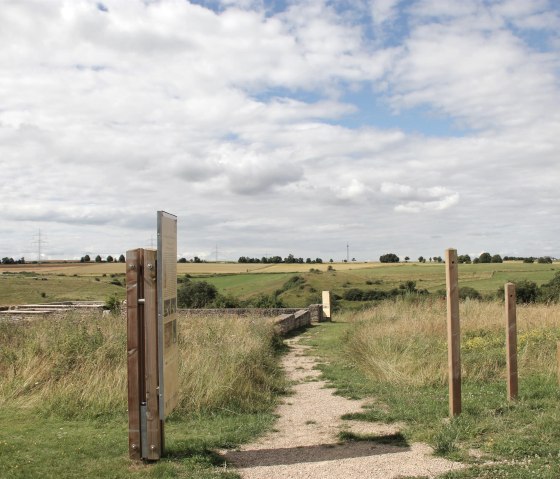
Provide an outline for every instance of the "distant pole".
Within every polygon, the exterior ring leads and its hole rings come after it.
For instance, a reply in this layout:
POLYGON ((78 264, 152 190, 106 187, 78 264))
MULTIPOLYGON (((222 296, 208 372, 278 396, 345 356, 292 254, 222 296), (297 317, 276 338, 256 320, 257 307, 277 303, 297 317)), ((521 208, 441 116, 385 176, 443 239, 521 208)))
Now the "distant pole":
POLYGON ((457 251, 454 249, 447 249, 445 253, 446 273, 447 318, 448 354, 449 382, 449 406, 450 414, 453 418, 461 413, 461 370, 460 347, 459 295, 458 292, 458 270, 457 251))
POLYGON ((42 246, 46 243, 47 243, 43 238, 41 232, 40 228, 37 235, 34 235, 38 238, 32 243, 36 243, 38 247, 38 260, 37 258, 38 263, 41 263, 42 251, 42 246))
POLYGON ((347 263, 349 263, 349 243, 347 243, 347 263))
POLYGON ((507 395, 510 402, 518 397, 518 378, 517 355, 517 339, 516 316, 516 293, 515 284, 508 282, 505 286, 505 299, 506 321, 506 349, 507 355, 506 359, 507 367, 507 395))

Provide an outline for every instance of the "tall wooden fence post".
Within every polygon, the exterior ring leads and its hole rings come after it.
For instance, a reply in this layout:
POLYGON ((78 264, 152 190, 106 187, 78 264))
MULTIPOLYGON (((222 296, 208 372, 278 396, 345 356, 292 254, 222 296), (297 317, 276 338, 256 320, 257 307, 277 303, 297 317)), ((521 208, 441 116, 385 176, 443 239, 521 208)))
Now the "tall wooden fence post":
POLYGON ((159 389, 157 344, 157 288, 156 251, 136 249, 128 251, 126 256, 127 266, 126 272, 127 294, 127 349, 129 430, 129 456, 133 459, 157 460, 161 457, 163 445, 162 436, 163 424, 159 416, 159 389))
POLYGON ((143 297, 142 289, 141 270, 143 258, 143 249, 127 250, 126 259, 127 314, 127 358, 128 380, 128 406, 129 428, 129 458, 138 460, 142 459, 141 442, 141 404, 142 388, 144 374, 142 368, 144 362, 143 355, 143 314, 138 300, 143 297))
POLYGON ((461 374, 460 341, 459 304, 458 283, 458 270, 457 251, 454 249, 447 249, 445 253, 446 271, 447 322, 448 350, 449 386, 449 410, 452 417, 459 415, 461 412, 461 374))
POLYGON ((509 401, 516 399, 518 395, 518 377, 517 354, 517 338, 516 315, 516 292, 514 283, 506 283, 505 288, 506 329, 506 350, 507 355, 506 359, 507 365, 507 396, 509 401))

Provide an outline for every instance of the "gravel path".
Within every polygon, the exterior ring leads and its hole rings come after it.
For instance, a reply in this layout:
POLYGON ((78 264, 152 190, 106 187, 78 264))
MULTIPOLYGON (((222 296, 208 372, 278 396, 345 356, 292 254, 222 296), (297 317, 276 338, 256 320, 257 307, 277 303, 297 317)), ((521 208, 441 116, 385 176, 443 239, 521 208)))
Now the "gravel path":
POLYGON ((379 436, 393 435, 399 432, 399 425, 342 420, 341 416, 347 413, 359 412, 367 401, 354 401, 333 394, 334 390, 326 387, 326 383, 319 379, 321 372, 315 369, 317 359, 308 355, 309 347, 300 344, 300 336, 285 341, 291 349, 282 361, 288 377, 294 383, 293 392, 276 411, 279 417, 274 430, 256 442, 244 445, 237 450, 221 451, 225 461, 234 467, 243 479, 290 479, 294 478, 317 479, 387 479, 403 477, 434 477, 447 471, 464 467, 460 464, 432 456, 432 449, 424 444, 398 446, 381 444, 375 441, 355 441, 341 442, 337 435, 342 431, 379 436))

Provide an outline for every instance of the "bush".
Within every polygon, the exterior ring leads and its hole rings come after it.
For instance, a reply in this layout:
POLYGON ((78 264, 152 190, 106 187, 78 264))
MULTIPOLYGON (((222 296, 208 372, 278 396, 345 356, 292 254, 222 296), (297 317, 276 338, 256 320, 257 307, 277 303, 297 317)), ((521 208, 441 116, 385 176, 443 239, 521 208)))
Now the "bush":
MULTIPOLYGON (((532 303, 536 302, 539 295, 539 289, 536 283, 528 280, 519 280, 521 281, 514 282, 516 290, 516 302, 521 304, 526 303, 532 303)), ((498 288, 497 293, 497 297, 501 299, 504 298, 504 288, 498 288)))
POLYGON ((257 297, 250 300, 244 306, 259 308, 281 308, 285 307, 281 299, 276 294, 266 295, 262 294, 257 297))
POLYGON ((467 286, 463 287, 459 287, 459 298, 462 300, 469 299, 473 299, 478 300, 482 299, 482 295, 475 289, 471 287, 465 287, 467 286))
POLYGON ((205 281, 195 282, 188 280, 182 283, 177 292, 177 303, 179 308, 204 308, 210 306, 211 304, 216 298, 218 294, 217 290, 215 286, 205 281))
POLYGON ((120 311, 121 307, 121 303, 120 301, 115 294, 113 294, 107 298, 103 307, 106 310, 108 310, 114 313, 116 313, 120 311))
POLYGON ((542 285, 539 291, 539 300, 546 302, 560 302, 560 270, 555 275, 552 280, 547 283, 542 285))

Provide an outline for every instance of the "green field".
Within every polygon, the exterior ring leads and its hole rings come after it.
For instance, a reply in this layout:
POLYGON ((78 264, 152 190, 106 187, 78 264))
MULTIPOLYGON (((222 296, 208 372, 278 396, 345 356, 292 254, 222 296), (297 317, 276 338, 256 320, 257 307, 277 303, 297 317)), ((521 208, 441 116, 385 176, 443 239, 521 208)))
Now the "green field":
MULTIPOLYGON (((328 290, 342 296, 345 290, 352 288, 387 291, 397 287, 405 281, 415 281, 417 288, 434 292, 445 289, 445 272, 443 264, 365 264, 333 264, 334 271, 327 271, 328 265, 273 265, 279 272, 262 272, 263 265, 249 273, 212 273, 211 265, 217 271, 226 266, 230 269, 237 270, 246 265, 214 265, 206 262, 197 274, 195 265, 188 264, 193 281, 207 281, 215 285, 220 293, 244 300, 261 295, 269 295, 280 288, 291 277, 297 274, 304 279, 304 283, 281 294, 280 298, 286 306, 300 307, 320 301, 321 291, 328 290), (319 271, 310 272, 312 268, 319 271)), ((124 273, 104 273, 104 267, 108 272, 123 265, 108 264, 79 266, 71 265, 56 265, 56 272, 51 268, 36 270, 49 272, 26 272, 13 268, 4 268, 0 277, 0 306, 29 303, 41 303, 66 300, 105 300, 114 293, 121 299, 125 298, 124 273), (65 271, 79 271, 68 275, 65 271)), ((494 292, 508 281, 527 279, 540 285, 550 280, 560 268, 560 263, 548 264, 525 264, 516 261, 497 264, 459 265, 459 285, 472 287, 483 293, 494 292)), ((179 267, 179 276, 186 274, 179 267)))

